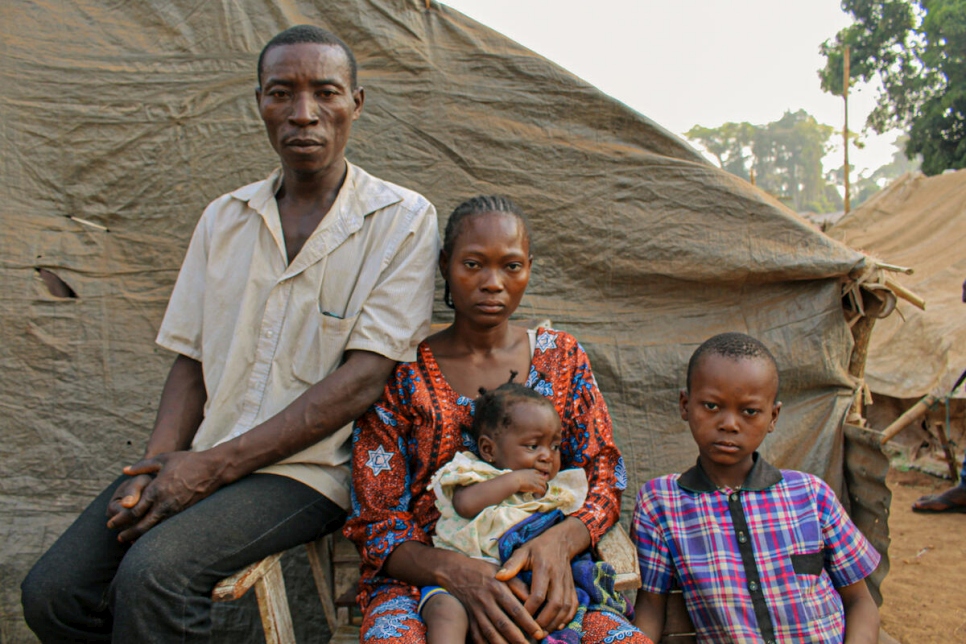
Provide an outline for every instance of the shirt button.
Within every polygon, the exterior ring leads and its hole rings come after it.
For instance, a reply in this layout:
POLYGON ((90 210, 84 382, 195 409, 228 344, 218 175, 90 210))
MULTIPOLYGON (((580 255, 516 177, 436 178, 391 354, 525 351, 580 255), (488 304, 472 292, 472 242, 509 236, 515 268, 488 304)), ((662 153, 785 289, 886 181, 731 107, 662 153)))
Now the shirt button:
POLYGON ((730 495, 730 500, 733 501, 737 501, 738 499, 738 494, 734 493, 730 495))
POLYGON ((270 330, 266 332, 266 337, 271 338, 272 338, 274 334, 273 331, 270 330))
POLYGON ((757 591, 759 587, 758 583, 754 581, 750 581, 752 582, 749 582, 748 586, 751 591, 757 591))
POLYGON ((748 540, 747 535, 743 532, 739 532, 738 535, 738 539, 739 543, 746 543, 748 540))

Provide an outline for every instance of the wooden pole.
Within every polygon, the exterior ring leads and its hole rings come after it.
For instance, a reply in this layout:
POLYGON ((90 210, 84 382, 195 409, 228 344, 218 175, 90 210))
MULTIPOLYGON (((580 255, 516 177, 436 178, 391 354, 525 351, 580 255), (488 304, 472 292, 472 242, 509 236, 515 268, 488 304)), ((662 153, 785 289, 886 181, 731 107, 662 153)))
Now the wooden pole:
POLYGON ((844 101, 844 125, 843 129, 844 149, 844 214, 850 213, 850 180, 849 147, 848 110, 848 95, 850 75, 850 47, 846 45, 844 51, 843 97, 844 101))
MULTIPOLYGON (((864 380, 864 375, 872 329, 877 319, 877 315, 884 305, 883 301, 871 293, 865 292, 859 289, 859 297, 863 298, 862 307, 866 315, 860 315, 851 327, 854 342, 849 364, 849 374, 861 381, 864 380)), ((864 399, 860 392, 855 397, 846 422, 865 427, 864 408, 864 399)))
POLYGON ((884 445, 904 428, 924 415, 932 404, 936 402, 937 398, 931 395, 927 395, 905 412, 884 430, 880 439, 880 444, 884 445))

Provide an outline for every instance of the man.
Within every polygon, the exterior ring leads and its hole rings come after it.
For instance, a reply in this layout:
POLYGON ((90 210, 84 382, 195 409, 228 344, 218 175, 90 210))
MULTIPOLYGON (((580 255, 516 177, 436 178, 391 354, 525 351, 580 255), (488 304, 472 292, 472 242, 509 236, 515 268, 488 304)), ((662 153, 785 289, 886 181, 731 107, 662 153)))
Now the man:
POLYGON ((156 422, 143 458, 106 489, 37 563, 22 585, 25 619, 43 641, 100 642, 205 641, 210 631, 210 592, 218 580, 270 554, 319 537, 340 527, 349 503, 347 460, 350 423, 378 397, 395 362, 414 360, 416 344, 429 330, 438 239, 434 208, 420 195, 373 177, 344 160, 351 125, 362 112, 364 100, 351 50, 333 34, 308 25, 283 31, 266 45, 258 61, 257 107, 282 167, 265 180, 237 190, 210 203, 195 230, 158 336, 158 344, 178 353, 163 389, 156 422))
MULTIPOLYGON (((924 495, 914 502, 912 508, 914 512, 929 513, 966 513, 966 457, 965 455, 958 485, 935 495, 924 495)), ((962 286, 962 301, 966 304, 966 279, 962 286)), ((953 389, 958 388, 958 381, 953 389)), ((947 399, 946 404, 950 404, 947 399)))

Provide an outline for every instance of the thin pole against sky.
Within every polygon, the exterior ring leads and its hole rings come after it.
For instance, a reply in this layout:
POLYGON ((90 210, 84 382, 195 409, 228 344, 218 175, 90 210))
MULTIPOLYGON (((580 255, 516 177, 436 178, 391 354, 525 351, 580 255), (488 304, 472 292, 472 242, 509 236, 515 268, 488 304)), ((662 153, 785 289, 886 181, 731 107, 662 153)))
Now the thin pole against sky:
POLYGON ((846 45, 844 51, 843 91, 844 107, 844 125, 843 129, 844 149, 844 214, 850 213, 850 181, 849 148, 848 111, 848 100, 850 69, 850 47, 846 45))

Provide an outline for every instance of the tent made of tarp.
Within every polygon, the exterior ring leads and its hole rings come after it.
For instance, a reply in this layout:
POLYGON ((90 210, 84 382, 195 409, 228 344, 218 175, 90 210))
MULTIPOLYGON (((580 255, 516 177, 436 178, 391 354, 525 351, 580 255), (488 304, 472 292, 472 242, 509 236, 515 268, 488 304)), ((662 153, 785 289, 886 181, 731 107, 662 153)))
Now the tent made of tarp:
MULTIPOLYGON (((876 323, 870 344, 865 377, 873 392, 896 398, 918 398, 926 394, 945 395, 966 367, 966 306, 963 302, 963 285, 966 280, 966 171, 961 170, 931 177, 917 173, 905 174, 829 229, 829 235, 884 262, 913 269, 910 275, 898 275, 892 278, 925 300, 924 311, 901 299, 898 304, 900 315, 892 315, 876 323)), ((954 396, 966 399, 966 394, 960 388, 954 396)))
MULTIPOLYGON (((753 333, 773 348, 781 365, 783 413, 762 451, 772 462, 820 474, 842 493, 848 480, 842 425, 857 385, 848 371, 853 340, 841 306, 842 287, 865 257, 829 238, 754 187, 712 166, 679 139, 561 68, 444 6, 397 0, 208 0, 108 3, 101 0, 13 0, 0 4, 0 211, 4 230, 0 247, 0 587, 3 642, 31 641, 20 614, 18 585, 28 568, 91 498, 141 453, 172 356, 152 344, 193 227, 207 201, 267 175, 276 163, 254 106, 255 62, 260 48, 274 33, 298 23, 315 23, 339 33, 356 51, 368 97, 347 155, 370 172, 423 192, 445 216, 460 200, 479 193, 505 193, 533 217, 535 272, 519 316, 549 319, 583 341, 613 416, 615 434, 631 475, 623 509, 626 520, 637 487, 650 477, 689 467, 697 452, 676 408, 687 359, 695 346, 714 333, 735 330, 753 333)), ((244 641, 258 616, 230 605, 215 616, 225 640, 244 641)), ((312 642, 323 628, 317 605, 296 613, 296 630, 312 642)), ((446 320, 446 308, 437 305, 437 320, 446 320)), ((289 592, 294 601, 313 592, 289 592)))

